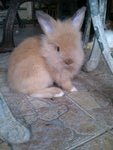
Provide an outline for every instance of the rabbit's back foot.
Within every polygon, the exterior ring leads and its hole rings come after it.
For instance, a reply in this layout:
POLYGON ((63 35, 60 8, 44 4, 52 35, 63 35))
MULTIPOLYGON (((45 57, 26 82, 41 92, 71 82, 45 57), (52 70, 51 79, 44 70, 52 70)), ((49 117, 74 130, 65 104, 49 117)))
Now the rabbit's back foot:
POLYGON ((54 95, 54 97, 61 97, 65 94, 63 93, 65 92, 61 91, 59 93, 54 95))
POLYGON ((60 88, 54 87, 48 87, 40 90, 39 89, 37 90, 35 89, 36 90, 29 95, 33 97, 46 98, 50 98, 57 97, 61 97, 65 94, 64 93, 60 88))

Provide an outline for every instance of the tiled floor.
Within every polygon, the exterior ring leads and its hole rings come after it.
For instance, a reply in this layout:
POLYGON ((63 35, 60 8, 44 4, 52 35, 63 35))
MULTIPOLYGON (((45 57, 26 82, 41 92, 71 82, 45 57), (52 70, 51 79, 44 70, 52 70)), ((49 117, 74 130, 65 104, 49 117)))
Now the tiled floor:
POLYGON ((98 68, 94 72, 88 73, 82 72, 75 78, 74 83, 78 89, 78 92, 68 93, 62 98, 56 98, 52 100, 48 99, 43 99, 31 98, 25 95, 11 92, 8 87, 7 82, 7 70, 9 55, 11 54, 0 54, 0 89, 4 96, 11 110, 14 115, 21 123, 30 127, 31 131, 31 138, 29 142, 24 144, 16 145, 9 145, 6 143, 1 141, 0 150, 12 150, 10 149, 17 150, 113 150, 113 89, 113 75, 109 71, 104 61, 102 59, 98 68))

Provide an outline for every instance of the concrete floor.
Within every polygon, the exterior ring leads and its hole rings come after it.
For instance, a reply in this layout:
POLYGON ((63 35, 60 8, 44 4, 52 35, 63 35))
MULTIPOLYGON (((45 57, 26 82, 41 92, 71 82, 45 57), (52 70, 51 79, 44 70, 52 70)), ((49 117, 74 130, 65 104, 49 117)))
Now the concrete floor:
MULTIPOLYGON (((103 59, 101 59, 100 63, 97 69, 90 73, 86 73, 82 71, 80 73, 74 80, 73 82, 76 86, 78 88, 78 92, 68 93, 61 98, 54 98, 53 100, 45 99, 31 98, 25 95, 18 93, 14 93, 8 88, 7 81, 7 71, 8 61, 10 53, 5 54, 0 54, 0 90, 3 94, 12 112, 18 121, 27 126, 31 128, 31 138, 29 142, 24 144, 16 145, 8 145, 6 142, 0 141, 0 150, 12 150, 10 149, 17 150, 113 150, 113 76, 110 72, 103 59)), ((16 36, 17 44, 23 39, 23 32, 29 37, 28 30, 33 34, 32 30, 25 29, 24 31, 18 33, 16 36)))

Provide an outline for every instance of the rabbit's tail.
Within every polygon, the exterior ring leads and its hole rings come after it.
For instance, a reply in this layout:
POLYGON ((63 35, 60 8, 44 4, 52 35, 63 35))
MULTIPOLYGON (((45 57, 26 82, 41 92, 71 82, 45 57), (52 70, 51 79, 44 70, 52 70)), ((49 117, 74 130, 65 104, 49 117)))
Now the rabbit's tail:
POLYGON ((30 95, 30 96, 35 97, 43 98, 47 98, 60 97, 64 95, 64 93, 60 88, 54 87, 47 87, 49 88, 42 89, 37 91, 36 89, 33 91, 32 92, 30 95))

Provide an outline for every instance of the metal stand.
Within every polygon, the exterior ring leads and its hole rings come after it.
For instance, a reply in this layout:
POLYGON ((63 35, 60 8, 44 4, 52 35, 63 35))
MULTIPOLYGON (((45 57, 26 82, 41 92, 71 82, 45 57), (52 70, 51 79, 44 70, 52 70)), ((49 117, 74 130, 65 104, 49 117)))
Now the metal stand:
MULTIPOLYGON (((6 17, 4 26, 3 31, 3 38, 1 43, 0 44, 0 51, 3 52, 8 52, 12 50, 13 47, 14 49, 15 44, 14 46, 13 32, 15 20, 16 16, 17 16, 18 19, 19 17, 17 12, 20 5, 25 2, 30 1, 28 0, 11 0, 9 9, 8 10, 7 15, 6 17)), ((19 23, 21 26, 20 22, 19 23)))

